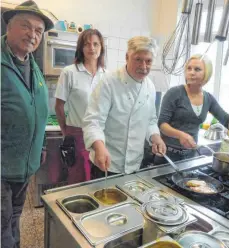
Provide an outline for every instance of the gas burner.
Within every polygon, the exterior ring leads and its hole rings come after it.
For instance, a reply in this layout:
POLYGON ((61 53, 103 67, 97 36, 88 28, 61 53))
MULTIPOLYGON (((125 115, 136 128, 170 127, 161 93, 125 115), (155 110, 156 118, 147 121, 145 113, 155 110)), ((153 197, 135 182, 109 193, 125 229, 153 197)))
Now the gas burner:
POLYGON ((229 176, 227 175, 221 175, 217 173, 212 170, 211 165, 207 166, 204 166, 199 168, 195 170, 193 170, 193 173, 197 173, 199 171, 212 177, 218 180, 224 185, 224 189, 221 193, 214 195, 209 195, 208 197, 204 197, 200 194, 191 193, 180 188, 173 183, 172 178, 172 174, 161 176, 154 178, 156 180, 183 195, 202 205, 223 216, 229 219, 229 176))
POLYGON ((225 186, 229 187, 229 175, 222 175, 214 171, 211 167, 211 165, 207 165, 207 166, 202 167, 198 169, 200 171, 218 180, 224 184, 225 186))

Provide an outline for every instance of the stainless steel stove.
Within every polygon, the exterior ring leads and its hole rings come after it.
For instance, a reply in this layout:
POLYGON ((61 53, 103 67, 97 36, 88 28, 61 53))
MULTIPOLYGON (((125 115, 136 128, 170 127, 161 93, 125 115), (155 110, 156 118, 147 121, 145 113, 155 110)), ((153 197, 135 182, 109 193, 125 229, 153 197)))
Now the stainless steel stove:
POLYGON ((213 171, 211 167, 211 165, 206 165, 198 168, 194 170, 192 169, 193 172, 198 171, 196 172, 200 171, 207 175, 212 177, 220 181, 224 186, 224 190, 220 193, 216 195, 204 197, 201 195, 193 193, 189 193, 188 191, 183 190, 175 185, 172 180, 171 176, 173 173, 161 176, 154 178, 155 180, 179 193, 200 204, 206 207, 219 214, 228 219, 229 219, 229 175, 221 175, 218 173, 213 171))

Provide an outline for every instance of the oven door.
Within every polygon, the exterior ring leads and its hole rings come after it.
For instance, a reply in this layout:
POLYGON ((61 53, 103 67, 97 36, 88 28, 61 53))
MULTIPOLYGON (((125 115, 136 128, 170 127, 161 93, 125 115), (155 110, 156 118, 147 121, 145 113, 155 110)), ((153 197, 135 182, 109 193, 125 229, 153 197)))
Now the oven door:
POLYGON ((74 63, 75 54, 76 48, 76 42, 72 42, 51 40, 47 40, 45 44, 44 51, 44 55, 43 59, 44 59, 43 63, 44 67, 43 69, 44 75, 51 76, 59 76, 63 68, 74 63))

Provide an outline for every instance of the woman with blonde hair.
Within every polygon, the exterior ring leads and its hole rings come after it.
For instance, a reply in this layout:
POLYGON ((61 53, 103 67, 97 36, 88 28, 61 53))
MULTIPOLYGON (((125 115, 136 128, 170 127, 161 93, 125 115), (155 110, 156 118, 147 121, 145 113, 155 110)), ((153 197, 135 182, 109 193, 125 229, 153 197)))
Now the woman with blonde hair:
MULTIPOLYGON (((213 67, 209 57, 198 54, 193 56, 186 62, 185 69, 185 76, 186 84, 173 87, 167 91, 163 99, 158 122, 162 137, 167 146, 167 154, 172 160, 176 161, 189 158, 194 156, 196 147, 198 140, 198 133, 200 124, 204 122, 209 111, 221 124, 223 124, 227 129, 229 124, 229 114, 224 111, 213 96, 207 91, 203 90, 203 86, 211 79, 213 67)), ((154 163, 157 164, 161 164, 166 162, 164 159, 156 156, 154 163)))

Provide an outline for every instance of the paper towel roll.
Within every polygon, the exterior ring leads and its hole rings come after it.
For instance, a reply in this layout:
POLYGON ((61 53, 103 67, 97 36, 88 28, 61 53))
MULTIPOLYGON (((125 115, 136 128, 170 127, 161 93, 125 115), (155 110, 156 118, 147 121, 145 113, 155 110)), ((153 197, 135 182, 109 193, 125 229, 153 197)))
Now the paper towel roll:
POLYGON ((83 26, 81 25, 77 25, 77 29, 76 30, 78 34, 82 33, 84 30, 83 26))

